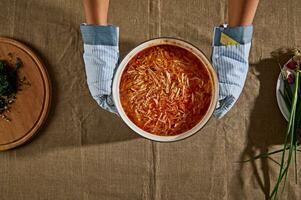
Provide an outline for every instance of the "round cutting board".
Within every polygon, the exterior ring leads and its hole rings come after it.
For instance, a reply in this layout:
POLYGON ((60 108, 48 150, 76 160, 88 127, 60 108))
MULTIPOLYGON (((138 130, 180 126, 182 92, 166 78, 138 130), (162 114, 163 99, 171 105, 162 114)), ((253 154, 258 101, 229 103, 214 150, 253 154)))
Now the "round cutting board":
POLYGON ((35 53, 22 43, 11 39, 0 37, 0 60, 5 60, 14 65, 17 58, 20 58, 23 64, 22 66, 18 71, 19 78, 25 77, 29 84, 21 86, 22 90, 17 92, 16 96, 16 100, 11 106, 10 112, 5 114, 11 121, 9 122, 0 118, 0 151, 11 149, 24 143, 37 133, 45 121, 50 108, 51 94, 51 86, 48 74, 44 65, 35 53))

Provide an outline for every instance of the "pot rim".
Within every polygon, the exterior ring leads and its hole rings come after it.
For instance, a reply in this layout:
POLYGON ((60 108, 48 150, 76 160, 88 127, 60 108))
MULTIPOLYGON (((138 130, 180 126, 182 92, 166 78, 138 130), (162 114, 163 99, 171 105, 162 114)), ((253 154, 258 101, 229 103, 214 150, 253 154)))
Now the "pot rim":
POLYGON ((162 142, 172 142, 182 140, 187 138, 193 135, 202 129, 208 122, 212 116, 217 104, 219 92, 219 87, 217 75, 213 67, 203 52, 199 48, 184 40, 171 37, 158 37, 143 42, 138 45, 129 52, 123 59, 118 66, 116 70, 115 75, 113 81, 112 88, 113 100, 120 116, 125 123, 135 132, 141 136, 145 138, 153 141, 162 142), (164 44, 177 46, 185 49, 192 53, 199 58, 204 65, 207 69, 211 76, 213 83, 213 87, 214 89, 211 102, 209 107, 206 113, 202 119, 195 126, 189 130, 177 135, 171 136, 161 136, 150 133, 140 128, 129 119, 124 110, 121 104, 120 97, 119 87, 122 74, 128 63, 134 56, 145 49, 153 46, 164 45, 164 44))

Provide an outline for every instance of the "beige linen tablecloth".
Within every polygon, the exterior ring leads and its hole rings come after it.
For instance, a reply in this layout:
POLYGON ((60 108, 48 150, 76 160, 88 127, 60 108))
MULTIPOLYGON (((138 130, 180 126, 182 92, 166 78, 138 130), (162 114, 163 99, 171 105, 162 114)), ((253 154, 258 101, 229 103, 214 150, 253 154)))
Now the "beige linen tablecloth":
MULTIPOLYGON (((88 91, 82 58, 83 48, 79 25, 83 20, 81 0, 0 0, 0 35, 14 38, 25 43, 35 50, 43 59, 51 76, 53 87, 53 101, 52 110, 45 126, 31 142, 16 149, 0 153, 0 200, 34 200, 38 199, 61 200, 93 199, 98 200, 254 200, 265 199, 265 195, 274 185, 278 171, 277 165, 269 159, 242 164, 236 162, 277 147, 283 140, 285 123, 278 109, 275 98, 275 87, 279 69, 271 54, 281 47, 293 47, 301 44, 301 9, 299 0, 279 0, 261 1, 254 24, 255 28, 253 44, 250 59, 250 69, 244 91, 238 102, 228 115, 221 120, 211 119, 207 126, 194 136, 183 141, 167 144, 152 142, 137 136, 118 117, 103 110, 93 100, 88 91)), ((165 36, 177 37, 189 41, 203 50, 206 55, 210 58, 213 26, 224 22, 227 11, 226 0, 112 0, 110 8, 110 22, 121 27, 120 47, 122 57, 136 45, 152 37, 165 36)), ((294 185, 294 174, 290 173, 282 199, 294 200, 301 199, 301 185, 294 185)))

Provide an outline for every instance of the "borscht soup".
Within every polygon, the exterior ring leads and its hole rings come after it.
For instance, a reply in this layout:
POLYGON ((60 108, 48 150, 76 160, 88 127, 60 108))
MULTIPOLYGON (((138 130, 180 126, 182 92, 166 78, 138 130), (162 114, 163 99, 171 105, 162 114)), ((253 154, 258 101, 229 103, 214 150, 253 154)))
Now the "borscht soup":
POLYGON ((143 130, 155 135, 164 136, 174 136, 185 132, 191 129, 199 123, 206 114, 211 104, 214 88, 212 78, 209 71, 200 59, 196 55, 185 49, 177 46, 164 44, 146 48, 133 57, 126 66, 122 74, 120 84, 120 98, 121 104, 128 118, 137 126, 143 130))

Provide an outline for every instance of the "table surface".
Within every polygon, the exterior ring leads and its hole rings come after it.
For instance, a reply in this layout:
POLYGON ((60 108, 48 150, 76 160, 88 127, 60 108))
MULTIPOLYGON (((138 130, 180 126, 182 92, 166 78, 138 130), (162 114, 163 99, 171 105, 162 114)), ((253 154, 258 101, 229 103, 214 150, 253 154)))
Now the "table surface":
MULTIPOLYGON (((250 68, 244 90, 236 106, 221 120, 211 119, 207 126, 194 136, 182 141, 168 144, 152 142, 137 136, 116 116, 100 109, 90 96, 87 86, 82 57, 83 48, 79 25, 83 20, 83 15, 81 1, 67 0, 13 0, 0 2, 0 35, 16 39, 28 45, 37 52, 44 61, 51 77, 53 88, 52 110, 45 126, 32 141, 14 150, 0 153, 0 200, 40 199, 73 200, 79 199, 138 200, 195 200, 245 200, 264 199, 266 194, 274 185, 278 172, 278 166, 271 160, 261 160, 244 164, 237 163, 269 149, 279 148, 283 140, 285 124, 276 103, 275 90, 279 69, 276 58, 279 49, 301 45, 301 32, 297 27, 301 22, 301 11, 298 0, 284 0, 261 1, 254 24, 255 28, 252 51, 250 57, 250 68)), ((122 0, 112 0, 110 8, 110 23, 120 26, 120 48, 122 57, 136 45, 152 37, 167 36, 185 39, 202 49, 206 55, 210 57, 213 26, 224 22, 227 11, 227 0, 122 0)), ((282 199, 301 199, 301 186, 294 183, 294 174, 290 173, 282 199)), ((280 159, 276 154, 275 159, 280 159)))

